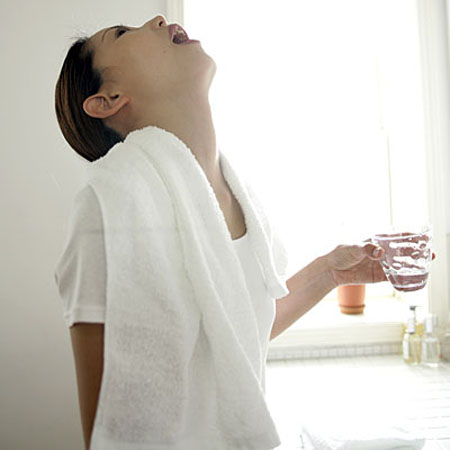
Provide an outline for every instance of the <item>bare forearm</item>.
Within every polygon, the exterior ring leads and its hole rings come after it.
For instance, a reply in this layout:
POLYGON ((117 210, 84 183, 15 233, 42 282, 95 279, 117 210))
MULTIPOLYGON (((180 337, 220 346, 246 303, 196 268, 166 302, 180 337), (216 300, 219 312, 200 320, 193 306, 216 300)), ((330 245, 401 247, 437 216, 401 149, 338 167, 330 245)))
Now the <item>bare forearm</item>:
POLYGON ((292 276, 286 283, 290 293, 281 299, 276 300, 276 317, 271 332, 270 340, 274 338, 280 334, 318 303, 326 294, 336 287, 328 266, 326 257, 325 255, 316 259, 292 276))

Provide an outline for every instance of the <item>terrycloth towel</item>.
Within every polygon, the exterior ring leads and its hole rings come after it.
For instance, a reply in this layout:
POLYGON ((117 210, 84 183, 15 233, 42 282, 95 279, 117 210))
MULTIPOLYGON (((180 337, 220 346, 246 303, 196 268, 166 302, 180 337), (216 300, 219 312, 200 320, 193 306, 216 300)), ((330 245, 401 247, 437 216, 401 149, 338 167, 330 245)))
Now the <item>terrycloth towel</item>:
MULTIPOLYGON (((301 428, 301 436, 304 450, 421 450, 425 444, 425 439, 404 422, 385 411, 380 411, 376 413, 369 413, 363 410, 357 410, 353 414, 333 412, 315 416, 313 414, 304 419, 301 428)), ((366 409, 372 408, 370 403, 366 405, 366 409)))
MULTIPOLYGON (((174 134, 153 125, 130 132, 124 141, 113 146, 105 156, 92 163, 88 170, 88 181, 98 197, 104 224, 107 271, 107 303, 105 321, 104 370, 90 450, 203 450, 202 446, 187 446, 180 435, 186 415, 193 413, 186 410, 188 365, 201 325, 206 333, 214 362, 218 404, 218 435, 207 449, 268 450, 280 445, 279 435, 267 406, 261 382, 264 359, 259 342, 257 323, 251 301, 227 225, 211 185, 191 150, 174 134)), ((220 150, 220 163, 225 179, 242 208, 251 245, 261 264, 266 284, 273 298, 281 298, 289 293, 285 283, 286 253, 254 192, 243 181, 220 150)))

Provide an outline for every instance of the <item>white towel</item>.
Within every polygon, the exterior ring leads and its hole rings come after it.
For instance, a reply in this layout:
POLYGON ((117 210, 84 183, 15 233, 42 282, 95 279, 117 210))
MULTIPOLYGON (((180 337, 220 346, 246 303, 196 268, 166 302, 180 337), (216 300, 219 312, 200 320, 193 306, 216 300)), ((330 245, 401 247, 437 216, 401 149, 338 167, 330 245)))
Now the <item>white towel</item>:
MULTIPOLYGON (((372 407, 369 402, 364 409, 354 410, 352 414, 347 411, 324 412, 319 415, 310 414, 302 420, 301 435, 304 450, 421 450, 425 444, 425 439, 403 421, 386 410, 372 413, 366 411, 372 407)), ((391 407, 386 404, 386 408, 391 407)))
MULTIPOLYGON (((180 434, 186 414, 193 413, 185 410, 187 394, 187 369, 200 328, 204 327, 214 360, 218 406, 218 437, 207 449, 260 450, 272 449, 280 444, 278 432, 266 403, 261 381, 264 358, 259 344, 258 329, 251 301, 226 222, 211 185, 191 150, 174 134, 154 125, 130 132, 124 141, 113 146, 106 155, 92 163, 88 170, 88 181, 98 197, 104 222, 107 271, 107 302, 105 324, 104 372, 91 443, 91 450, 163 450, 191 450, 182 441, 180 434)), ((261 264, 267 286, 274 299, 289 294, 285 281, 287 254, 255 193, 240 177, 223 153, 219 150, 220 162, 225 179, 242 208, 251 245, 261 264)), ((200 445, 191 449, 202 450, 200 445)))

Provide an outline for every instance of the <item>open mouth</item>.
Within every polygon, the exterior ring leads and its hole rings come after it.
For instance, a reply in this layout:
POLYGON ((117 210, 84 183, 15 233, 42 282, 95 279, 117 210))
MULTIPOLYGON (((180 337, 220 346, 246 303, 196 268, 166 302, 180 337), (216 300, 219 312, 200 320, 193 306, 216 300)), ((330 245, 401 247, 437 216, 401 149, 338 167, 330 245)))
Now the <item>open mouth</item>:
POLYGON ((176 44, 183 44, 187 43, 200 42, 198 41, 189 39, 189 37, 185 30, 179 25, 177 24, 172 24, 170 25, 169 26, 169 31, 171 39, 172 42, 176 44))
POLYGON ((171 39, 171 41, 175 43, 175 44, 179 44, 189 40, 189 37, 186 32, 180 25, 176 24, 172 24, 170 25, 169 26, 169 31, 171 39))

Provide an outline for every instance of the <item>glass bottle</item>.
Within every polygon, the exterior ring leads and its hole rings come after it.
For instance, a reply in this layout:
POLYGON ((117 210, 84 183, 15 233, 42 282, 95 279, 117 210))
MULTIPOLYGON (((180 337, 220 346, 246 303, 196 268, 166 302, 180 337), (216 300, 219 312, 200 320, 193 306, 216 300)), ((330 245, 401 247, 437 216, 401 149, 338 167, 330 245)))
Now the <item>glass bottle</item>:
POLYGON ((435 328, 437 324, 437 316, 434 314, 429 314, 425 319, 425 332, 422 338, 422 364, 426 365, 430 367, 436 367, 439 365, 440 355, 440 345, 439 340, 435 332, 435 328))
POLYGON ((420 364, 421 360, 421 337, 417 334, 416 330, 416 326, 415 307, 414 306, 410 307, 413 313, 414 314, 409 316, 407 320, 406 331, 403 338, 403 358, 404 362, 408 364, 415 365, 420 364))
POLYGON ((448 361, 450 361, 450 311, 448 317, 447 321, 447 325, 442 340, 440 343, 441 356, 441 360, 448 361))

